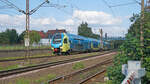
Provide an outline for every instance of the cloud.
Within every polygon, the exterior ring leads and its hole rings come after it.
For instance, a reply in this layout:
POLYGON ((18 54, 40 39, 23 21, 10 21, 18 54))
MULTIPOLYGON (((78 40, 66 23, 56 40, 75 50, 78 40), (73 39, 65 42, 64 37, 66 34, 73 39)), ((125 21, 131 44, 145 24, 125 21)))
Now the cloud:
POLYGON ((95 24, 108 25, 112 25, 119 24, 123 21, 119 18, 113 18, 113 16, 104 12, 99 11, 101 12, 95 11, 87 11, 75 10, 73 14, 73 18, 77 18, 83 21, 85 21, 89 23, 90 24, 95 24))
MULTIPOLYGON (((120 34, 118 35, 122 35, 123 34, 119 32, 121 32, 126 31, 127 29, 122 27, 120 30, 120 26, 122 23, 122 19, 118 17, 114 17, 110 14, 100 11, 89 11, 75 10, 72 15, 73 16, 62 21, 58 21, 57 19, 53 17, 35 18, 31 17, 30 20, 30 29, 37 30, 43 30, 45 31, 53 29, 65 29, 69 32, 75 34, 77 34, 77 28, 81 23, 83 21, 88 23, 90 27, 94 28, 93 32, 98 33, 96 34, 100 33, 97 31, 101 26, 104 31, 104 33, 108 33, 110 36, 116 33, 120 34)), ((20 33, 25 30, 25 15, 18 15, 12 16, 4 14, 0 14, 0 25, 2 29, 2 27, 11 28, 16 28, 16 30, 20 33)), ((1 31, 3 30, 1 29, 0 29, 1 31)))

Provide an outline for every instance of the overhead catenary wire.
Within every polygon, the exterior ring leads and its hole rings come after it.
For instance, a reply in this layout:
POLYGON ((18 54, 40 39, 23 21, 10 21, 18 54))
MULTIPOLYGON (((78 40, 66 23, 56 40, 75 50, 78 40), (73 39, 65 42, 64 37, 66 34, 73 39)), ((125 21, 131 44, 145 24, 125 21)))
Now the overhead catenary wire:
POLYGON ((7 0, 0 0, 0 1, 4 3, 10 8, 14 8, 16 10, 25 14, 25 11, 24 11, 12 3, 7 0))
POLYGON ((109 4, 106 2, 108 1, 102 0, 105 5, 109 8, 113 15, 113 16, 117 17, 116 16, 113 10, 109 4))
POLYGON ((125 3, 114 5, 110 6, 110 8, 114 7, 125 6, 134 4, 138 4, 135 2, 128 2, 130 3, 125 3))

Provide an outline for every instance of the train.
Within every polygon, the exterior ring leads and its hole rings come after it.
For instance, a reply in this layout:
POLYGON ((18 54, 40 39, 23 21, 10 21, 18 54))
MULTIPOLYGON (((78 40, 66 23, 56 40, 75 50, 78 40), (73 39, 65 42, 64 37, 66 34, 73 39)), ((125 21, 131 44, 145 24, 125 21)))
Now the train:
MULTIPOLYGON (((66 33, 57 33, 53 35, 51 42, 51 48, 54 54, 70 54, 72 52, 86 52, 99 51, 101 48, 100 40, 95 39, 91 38, 84 37, 79 35, 77 35, 66 33)), ((102 44, 106 45, 107 43, 105 42, 102 44)))

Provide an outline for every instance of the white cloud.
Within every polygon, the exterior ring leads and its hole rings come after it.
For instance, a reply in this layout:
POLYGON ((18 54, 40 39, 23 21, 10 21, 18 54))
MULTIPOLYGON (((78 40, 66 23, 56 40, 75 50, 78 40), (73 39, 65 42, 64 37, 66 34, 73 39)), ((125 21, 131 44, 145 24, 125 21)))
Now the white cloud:
MULTIPOLYGON (((46 30, 57 29, 65 29, 69 32, 72 33, 77 34, 77 27, 82 23, 80 22, 85 21, 93 28, 100 28, 98 27, 102 26, 103 30, 109 34, 107 35, 111 35, 110 36, 116 33, 118 33, 120 35, 122 35, 123 34, 119 32, 122 32, 127 30, 126 28, 122 28, 120 29, 119 25, 123 24, 122 23, 122 19, 118 17, 116 18, 115 18, 110 14, 100 11, 87 11, 75 10, 71 18, 67 18, 67 19, 63 21, 59 21, 53 17, 37 18, 35 18, 31 17, 30 29, 41 30, 48 31, 46 30), (91 25, 99 25, 96 27, 91 25)), ((7 28, 16 28, 16 29, 20 34, 24 29, 25 31, 25 15, 17 15, 13 16, 2 14, 0 14, 0 25, 1 27, 8 26, 7 28), (9 27, 12 26, 13 24, 13 27, 9 27)), ((98 31, 96 30, 92 30, 96 33, 98 33, 98 31)), ((0 29, 1 31, 3 30, 1 29, 0 29)))
POLYGON ((98 24, 107 25, 111 25, 120 24, 122 22, 120 18, 113 18, 113 16, 104 12, 92 11, 85 11, 75 10, 73 14, 73 18, 77 18, 83 21, 85 21, 89 23, 90 24, 98 24))

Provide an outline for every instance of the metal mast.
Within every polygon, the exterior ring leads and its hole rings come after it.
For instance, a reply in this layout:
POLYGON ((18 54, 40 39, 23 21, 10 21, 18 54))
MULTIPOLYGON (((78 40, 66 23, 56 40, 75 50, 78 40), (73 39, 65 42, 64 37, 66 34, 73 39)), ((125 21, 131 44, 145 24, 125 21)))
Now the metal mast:
POLYGON ((100 35, 100 41, 101 47, 103 50, 103 30, 101 29, 99 29, 100 35))
MULTIPOLYGON (((26 32, 28 41, 29 43, 29 37, 30 39, 29 34, 29 28, 30 22, 29 9, 29 0, 26 0, 26 32)), ((27 45, 27 50, 26 55, 28 59, 28 56, 30 56, 29 49, 30 51, 29 46, 30 48, 30 42, 28 46, 27 45)))

